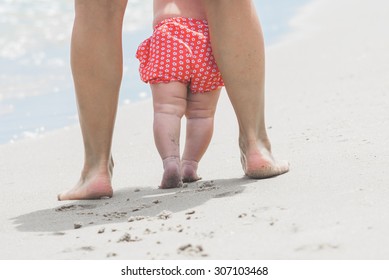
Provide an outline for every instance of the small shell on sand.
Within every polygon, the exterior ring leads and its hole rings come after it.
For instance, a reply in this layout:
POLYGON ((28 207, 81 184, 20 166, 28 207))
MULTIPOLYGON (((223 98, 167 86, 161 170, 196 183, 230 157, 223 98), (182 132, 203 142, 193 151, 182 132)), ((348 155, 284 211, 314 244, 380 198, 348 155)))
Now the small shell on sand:
POLYGON ((160 219, 165 220, 166 220, 170 218, 172 214, 172 212, 165 210, 161 212, 156 216, 160 219))
POLYGON ((191 215, 195 213, 195 210, 193 210, 186 212, 185 215, 191 215))
POLYGON ((82 223, 78 222, 77 222, 75 223, 74 224, 74 229, 78 229, 82 227, 82 223))

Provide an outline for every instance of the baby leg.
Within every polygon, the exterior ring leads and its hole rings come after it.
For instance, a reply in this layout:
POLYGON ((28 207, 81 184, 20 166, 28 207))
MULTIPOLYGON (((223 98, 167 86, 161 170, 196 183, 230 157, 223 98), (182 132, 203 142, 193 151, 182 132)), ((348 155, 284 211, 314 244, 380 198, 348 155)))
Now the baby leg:
POLYGON ((154 123, 153 127, 155 144, 163 162, 164 172, 161 183, 160 188, 170 188, 181 187, 182 184, 180 168, 180 149, 179 144, 181 120, 186 108, 187 89, 187 85, 177 82, 173 82, 169 83, 164 83, 152 84, 151 87, 153 96, 154 118, 154 123))
POLYGON ((184 151, 181 164, 181 174, 184 182, 193 182, 201 179, 197 174, 198 163, 208 147, 212 137, 214 124, 214 116, 218 99, 220 94, 220 89, 206 93, 189 94, 187 106, 185 114, 187 119, 186 135, 186 139, 184 151))

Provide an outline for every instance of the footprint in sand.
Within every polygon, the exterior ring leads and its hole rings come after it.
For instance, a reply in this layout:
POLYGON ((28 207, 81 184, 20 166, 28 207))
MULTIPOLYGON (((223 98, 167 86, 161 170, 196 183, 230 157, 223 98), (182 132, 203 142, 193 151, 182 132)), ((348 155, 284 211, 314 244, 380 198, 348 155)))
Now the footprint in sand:
POLYGON ((57 212, 61 212, 77 210, 92 209, 96 208, 98 206, 94 205, 66 205, 59 207, 54 210, 57 212))
POLYGON ((191 244, 185 244, 187 245, 180 246, 177 251, 178 254, 182 254, 190 256, 197 256, 206 257, 209 255, 205 253, 203 248, 201 245, 197 245, 195 246, 191 244))

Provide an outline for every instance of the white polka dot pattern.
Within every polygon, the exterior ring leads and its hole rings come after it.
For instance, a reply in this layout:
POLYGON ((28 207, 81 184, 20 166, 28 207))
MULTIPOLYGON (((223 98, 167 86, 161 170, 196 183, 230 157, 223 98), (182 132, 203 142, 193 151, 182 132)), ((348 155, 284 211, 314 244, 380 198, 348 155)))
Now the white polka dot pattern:
POLYGON ((213 56, 210 41, 207 21, 181 17, 167 19, 158 24, 154 29, 153 35, 142 43, 138 48, 136 56, 140 62, 139 70, 142 81, 149 83, 156 83, 178 81, 188 85, 192 93, 199 93, 208 92, 224 86, 222 78, 213 56))

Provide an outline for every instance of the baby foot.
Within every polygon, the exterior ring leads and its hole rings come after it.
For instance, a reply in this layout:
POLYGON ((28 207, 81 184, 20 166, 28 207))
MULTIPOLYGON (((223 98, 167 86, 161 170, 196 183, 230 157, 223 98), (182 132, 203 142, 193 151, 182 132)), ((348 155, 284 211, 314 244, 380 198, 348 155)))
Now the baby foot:
POLYGON ((181 164, 181 173, 182 179, 184 183, 190 182, 194 182, 203 179, 197 175, 198 162, 194 161, 187 160, 183 160, 181 164))
POLYGON ((160 185, 159 188, 164 189, 173 188, 177 188, 182 187, 183 181, 182 183, 180 172, 180 162, 179 158, 175 157, 169 157, 163 160, 164 172, 162 180, 160 185))

